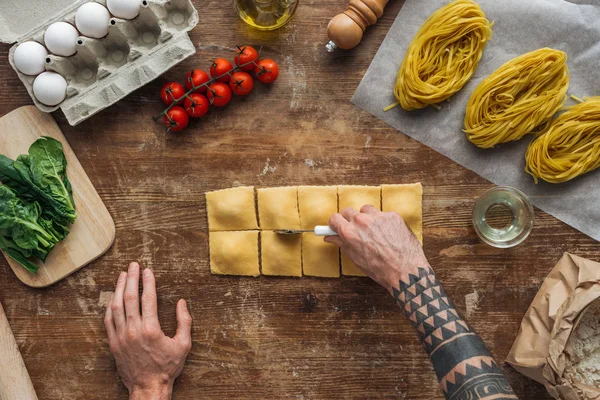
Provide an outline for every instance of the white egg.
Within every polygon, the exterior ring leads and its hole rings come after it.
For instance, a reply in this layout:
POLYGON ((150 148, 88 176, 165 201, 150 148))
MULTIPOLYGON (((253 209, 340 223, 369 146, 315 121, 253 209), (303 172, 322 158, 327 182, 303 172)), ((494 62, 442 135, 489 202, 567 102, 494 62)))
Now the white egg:
POLYGON ((13 61, 17 70, 26 75, 37 75, 45 71, 45 62, 48 55, 47 49, 38 42, 30 41, 19 44, 13 55, 13 61))
POLYGON ((47 48, 51 53, 62 56, 70 56, 76 53, 77 48, 76 47, 79 34, 76 28, 71 24, 64 22, 55 22, 46 29, 44 36, 44 42, 47 48))
POLYGON ((33 83, 33 93, 37 100, 48 106, 55 106, 62 102, 66 96, 67 82, 60 74, 48 71, 37 76, 33 83))
POLYGON ((127 19, 132 19, 138 16, 140 11, 141 4, 141 0, 107 0, 107 7, 111 14, 118 18, 127 19))
POLYGON ((107 9, 99 3, 91 2, 82 5, 76 12, 75 21, 77 29, 85 36, 93 38, 101 38, 107 35, 110 17, 110 15, 107 9))

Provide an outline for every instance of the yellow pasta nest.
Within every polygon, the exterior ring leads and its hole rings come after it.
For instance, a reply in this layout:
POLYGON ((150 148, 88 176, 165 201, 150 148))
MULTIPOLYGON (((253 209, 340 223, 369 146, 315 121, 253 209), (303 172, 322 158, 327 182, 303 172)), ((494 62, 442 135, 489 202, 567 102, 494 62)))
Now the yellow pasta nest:
POLYGON ((552 117, 564 104, 569 83, 569 71, 566 64, 567 56, 564 52, 548 48, 543 48, 520 56, 506 63, 479 84, 471 96, 467 105, 464 123, 466 136, 472 143, 481 148, 490 148, 498 144, 520 139, 537 128, 543 130, 550 121, 552 117))
POLYGON ((568 181, 600 167, 600 96, 588 99, 580 104, 570 107, 553 121, 546 131, 531 142, 526 153, 526 171, 533 176, 537 184, 539 178, 551 183, 560 183, 568 181))
POLYGON ((491 24, 478 4, 471 0, 455 0, 438 10, 427 19, 410 45, 398 74, 394 90, 394 95, 403 109, 408 110, 418 109, 444 101, 456 93, 470 80, 476 69, 482 56, 485 46, 492 36, 491 24))

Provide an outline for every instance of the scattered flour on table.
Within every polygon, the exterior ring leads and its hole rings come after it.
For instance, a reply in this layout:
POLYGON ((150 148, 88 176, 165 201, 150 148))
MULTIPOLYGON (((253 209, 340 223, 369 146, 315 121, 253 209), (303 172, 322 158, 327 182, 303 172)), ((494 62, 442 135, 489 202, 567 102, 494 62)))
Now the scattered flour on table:
POLYGON ((301 109, 304 104, 304 96, 306 92, 307 85, 306 72, 303 66, 295 64, 292 55, 285 57, 284 63, 288 68, 289 86, 291 90, 291 98, 289 106, 291 111, 301 109))
POLYGON ((370 148, 370 144, 372 139, 371 135, 367 135, 367 137, 364 147, 366 149, 370 148))
POLYGON ((273 173, 276 171, 277 167, 275 166, 271 166, 270 163, 270 158, 267 158, 267 161, 262 171, 258 176, 264 176, 268 173, 273 173))
POLYGON ((473 312, 478 311, 480 298, 479 297, 479 293, 475 290, 474 292, 466 295, 465 298, 466 314, 466 318, 470 318, 473 313, 473 312))
POLYGON ((111 296, 114 292, 112 291, 101 291, 99 296, 98 305, 100 307, 106 307, 111 296))
MULTIPOLYGON (((572 333, 567 343, 565 351, 571 358, 567 363, 564 375, 566 379, 572 383, 587 385, 600 389, 600 300, 595 300, 586 310, 578 325, 572 333)), ((581 393, 578 393, 582 399, 588 398, 581 393)))
POLYGON ((84 315, 86 315, 90 314, 90 310, 87 303, 86 299, 81 298, 77 298, 76 300, 78 304, 84 315))
POLYGON ((199 43, 196 48, 200 51, 206 51, 210 52, 219 51, 223 51, 236 52, 238 48, 227 46, 225 46, 217 44, 212 43, 206 44, 201 44, 199 43))
POLYGON ((271 165, 271 159, 267 157, 266 163, 261 173, 256 176, 264 176, 268 174, 269 173, 273 174, 276 170, 278 165, 282 160, 282 159, 286 157, 288 153, 286 150, 282 155, 278 157, 274 164, 276 165, 271 165))
POLYGON ((311 158, 308 158, 304 160, 304 165, 312 170, 318 169, 322 164, 322 162, 320 161, 316 161, 311 158))

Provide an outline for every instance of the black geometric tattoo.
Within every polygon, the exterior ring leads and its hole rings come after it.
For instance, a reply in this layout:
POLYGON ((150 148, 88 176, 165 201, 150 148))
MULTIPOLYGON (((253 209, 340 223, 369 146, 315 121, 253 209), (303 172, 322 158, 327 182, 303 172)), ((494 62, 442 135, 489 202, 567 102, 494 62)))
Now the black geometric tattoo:
POLYGON ((482 340, 460 316, 430 267, 418 268, 418 275, 409 274, 399 281, 399 288, 393 288, 394 299, 403 310, 407 318, 417 331, 431 360, 442 390, 447 399, 455 400, 494 399, 518 399, 482 340))

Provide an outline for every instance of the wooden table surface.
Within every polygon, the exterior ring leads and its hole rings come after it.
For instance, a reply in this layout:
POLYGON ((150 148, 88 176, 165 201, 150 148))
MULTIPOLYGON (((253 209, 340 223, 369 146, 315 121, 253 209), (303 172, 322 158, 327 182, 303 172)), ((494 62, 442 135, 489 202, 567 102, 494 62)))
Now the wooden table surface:
MULTIPOLYGON (((350 104, 350 99, 404 1, 389 4, 382 19, 353 51, 325 53, 326 27, 329 19, 346 8, 346 0, 302 1, 292 23, 273 33, 254 32, 239 21, 230 2, 194 1, 202 20, 190 34, 198 53, 122 101, 75 127, 69 126, 59 111, 53 114, 116 222, 117 236, 114 246, 105 256, 49 289, 35 290, 20 284, 3 258, 0 262, 0 298, 40 399, 91 399, 126 398, 126 390, 117 378, 114 361, 109 352, 102 316, 118 275, 134 259, 156 271, 160 318, 165 333, 175 333, 175 304, 180 297, 187 299, 193 316, 193 349, 175 388, 176 399, 442 399, 430 362, 412 329, 386 292, 369 279, 343 278, 338 280, 216 277, 209 272, 204 192, 242 184, 260 186, 341 184, 424 183, 424 250, 450 296, 501 363, 508 353, 522 317, 542 281, 565 250, 598 260, 598 243, 539 210, 532 236, 523 244, 511 250, 496 250, 479 241, 469 220, 475 198, 493 185, 350 104), (224 110, 213 111, 181 134, 168 134, 150 118, 163 109, 157 94, 165 81, 180 80, 190 68, 207 68, 214 56, 232 57, 236 44, 263 46, 264 54, 280 62, 281 76, 271 88, 259 83, 249 99, 236 99, 224 110)), ((8 45, 0 45, 0 116, 32 101, 7 61, 8 45)), ((543 387, 504 366, 504 371, 521 399, 550 399, 543 387)))

